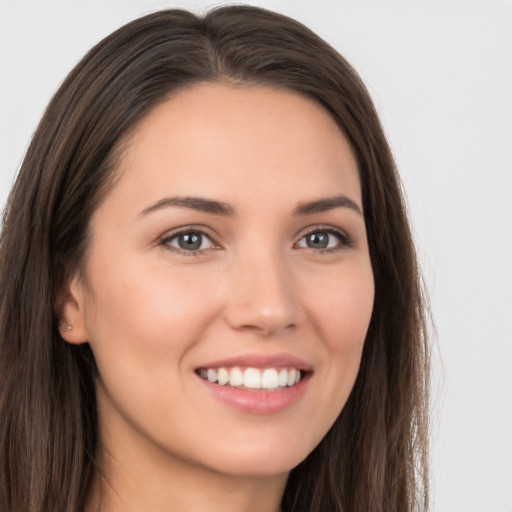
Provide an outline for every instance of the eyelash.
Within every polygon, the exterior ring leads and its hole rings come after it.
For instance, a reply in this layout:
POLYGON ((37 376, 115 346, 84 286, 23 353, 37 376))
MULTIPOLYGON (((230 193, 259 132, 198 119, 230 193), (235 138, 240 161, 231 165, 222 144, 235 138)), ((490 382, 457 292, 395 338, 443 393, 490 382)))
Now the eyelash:
POLYGON ((221 246, 215 241, 215 235, 204 228, 196 228, 193 226, 189 226, 184 228, 179 228, 168 234, 163 238, 161 239, 160 244, 181 255, 188 256, 198 256, 212 249, 216 249, 221 246), (181 235, 185 235, 187 234, 195 234, 209 239, 215 247, 206 249, 186 250, 171 246, 169 243, 181 235))
MULTIPOLYGON (((203 228, 196 228, 191 226, 184 228, 180 228, 168 234, 158 243, 181 255, 188 256, 198 256, 204 254, 206 251, 219 249, 220 245, 215 241, 215 237, 213 233, 203 228), (182 235, 193 234, 208 238, 215 247, 210 247, 205 249, 187 250, 181 249, 170 245, 171 241, 182 235)), ((353 246, 353 241, 344 231, 328 227, 316 226, 301 235, 300 240, 293 245, 295 246, 303 240, 309 235, 322 233, 335 236, 339 243, 333 247, 321 248, 321 249, 309 247, 309 249, 317 253, 323 254, 336 252, 353 246)))
POLYGON ((315 226, 315 227, 307 231, 300 237, 299 242, 305 239, 309 235, 321 233, 335 236, 338 240, 338 245, 328 248, 317 249, 313 248, 308 248, 317 253, 321 253, 323 254, 336 252, 353 246, 353 241, 344 231, 330 227, 315 226))

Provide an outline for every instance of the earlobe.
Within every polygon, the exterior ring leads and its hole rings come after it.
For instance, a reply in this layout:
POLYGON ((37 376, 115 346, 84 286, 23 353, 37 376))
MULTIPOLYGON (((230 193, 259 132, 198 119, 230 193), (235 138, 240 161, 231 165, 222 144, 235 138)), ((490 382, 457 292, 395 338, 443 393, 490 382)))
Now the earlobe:
POLYGON ((59 316, 60 320, 59 325, 59 332, 61 337, 67 342, 73 344, 82 344, 89 341, 89 335, 86 327, 84 311, 85 307, 85 295, 83 286, 78 277, 75 276, 64 290, 61 298, 59 310, 59 316))

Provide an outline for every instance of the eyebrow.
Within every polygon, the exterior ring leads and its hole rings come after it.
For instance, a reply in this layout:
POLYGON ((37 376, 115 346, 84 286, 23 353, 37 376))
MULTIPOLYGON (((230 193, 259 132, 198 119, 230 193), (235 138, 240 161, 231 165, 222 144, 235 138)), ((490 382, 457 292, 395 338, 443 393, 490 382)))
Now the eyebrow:
POLYGON ((302 216, 325 212, 339 207, 343 207, 351 209, 362 216, 362 212, 359 206, 351 199, 343 195, 339 195, 328 198, 324 198, 299 204, 294 211, 294 215, 302 216))
POLYGON ((230 205, 224 202, 198 197, 183 197, 177 196, 163 199, 143 210, 139 215, 145 215, 154 211, 174 206, 187 208, 204 212, 216 215, 227 216, 234 216, 235 212, 234 208, 230 205))
MULTIPOLYGON (((234 207, 227 203, 215 200, 197 197, 186 196, 188 197, 177 196, 165 198, 146 208, 138 215, 143 216, 152 212, 170 207, 181 207, 221 216, 235 216, 235 211, 234 207)), ((336 208, 343 207, 351 209, 362 216, 361 208, 351 199, 343 195, 328 198, 324 198, 312 201, 301 203, 296 207, 293 213, 294 216, 305 216, 325 212, 336 208)))

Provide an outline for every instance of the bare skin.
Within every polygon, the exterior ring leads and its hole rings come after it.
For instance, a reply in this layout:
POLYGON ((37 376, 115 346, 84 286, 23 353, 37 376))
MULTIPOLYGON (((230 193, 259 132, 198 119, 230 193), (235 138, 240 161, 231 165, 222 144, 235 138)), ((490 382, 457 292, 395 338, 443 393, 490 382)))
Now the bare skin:
POLYGON ((358 373, 361 353, 373 306, 374 288, 363 215, 358 169, 349 144, 326 110, 293 92, 262 87, 203 84, 181 92, 149 114, 127 140, 118 181, 91 219, 91 242, 82 274, 72 277, 64 302, 63 317, 73 328, 62 335, 70 343, 90 343, 99 369, 97 383, 103 479, 96 475, 87 511, 277 512, 289 472, 316 447, 342 410, 358 373), (236 367, 244 374, 242 386, 220 381, 236 367), (291 383, 273 385, 284 370, 291 383), (249 380, 246 370, 255 366, 256 381, 249 380), (268 377, 263 389, 251 387, 268 377))

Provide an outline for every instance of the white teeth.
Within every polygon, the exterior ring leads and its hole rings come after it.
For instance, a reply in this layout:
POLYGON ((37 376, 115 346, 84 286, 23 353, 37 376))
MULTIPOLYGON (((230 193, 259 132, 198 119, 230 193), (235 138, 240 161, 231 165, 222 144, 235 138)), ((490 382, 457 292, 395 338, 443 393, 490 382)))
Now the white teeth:
POLYGON ((222 385, 226 385, 228 383, 229 379, 229 375, 228 371, 224 368, 219 368, 217 372, 217 378, 218 384, 222 385))
POLYGON ((261 387, 268 389, 274 389, 278 387, 278 372, 274 369, 265 369, 262 375, 261 380, 261 387))
POLYGON ((244 371, 243 380, 244 387, 252 389, 257 389, 261 388, 261 374, 259 370, 255 368, 248 368, 244 371))
POLYGON ((294 385, 295 383, 296 375, 296 371, 293 367, 292 369, 288 371, 288 376, 287 385, 290 386, 294 385))
POLYGON ((260 389, 275 390, 279 388, 289 387, 298 383, 301 378, 301 374, 300 370, 293 368, 287 369, 283 368, 279 370, 272 368, 267 368, 263 370, 255 368, 246 368, 245 370, 235 367, 228 369, 222 367, 215 369, 211 368, 207 369, 201 368, 198 372, 202 378, 209 381, 223 386, 228 385, 232 387, 244 387, 248 389, 260 389))
POLYGON ((236 367, 231 369, 230 373, 229 384, 234 387, 240 386, 243 385, 243 374, 241 370, 236 367))
POLYGON ((288 371, 285 369, 281 369, 278 375, 278 382, 279 386, 284 387, 287 385, 288 379, 288 371))

